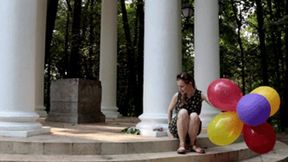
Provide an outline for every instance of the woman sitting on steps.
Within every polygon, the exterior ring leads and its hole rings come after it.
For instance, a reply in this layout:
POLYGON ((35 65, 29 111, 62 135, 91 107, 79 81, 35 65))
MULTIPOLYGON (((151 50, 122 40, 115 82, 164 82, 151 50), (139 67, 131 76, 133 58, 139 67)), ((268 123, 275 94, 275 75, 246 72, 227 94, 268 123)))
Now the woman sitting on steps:
POLYGON ((174 138, 179 138, 179 147, 176 152, 180 154, 185 154, 187 149, 188 149, 194 152, 201 153, 205 153, 205 150, 201 148, 196 145, 196 137, 200 134, 201 130, 201 121, 199 117, 201 112, 202 102, 204 99, 209 105, 209 103, 205 95, 201 94, 201 92, 196 88, 194 78, 185 72, 177 75, 176 80, 178 88, 178 92, 173 96, 168 108, 168 127, 169 131, 174 138), (174 108, 176 113, 173 118, 172 116, 174 108))

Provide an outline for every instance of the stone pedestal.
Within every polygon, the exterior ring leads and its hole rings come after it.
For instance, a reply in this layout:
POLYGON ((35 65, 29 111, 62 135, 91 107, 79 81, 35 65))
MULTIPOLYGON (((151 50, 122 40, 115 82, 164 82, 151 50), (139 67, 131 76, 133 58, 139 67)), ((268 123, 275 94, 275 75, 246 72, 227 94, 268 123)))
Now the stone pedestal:
POLYGON ((100 81, 96 80, 89 80, 83 79, 74 78, 70 79, 63 79, 51 82, 50 93, 50 111, 46 120, 55 122, 78 123, 86 123, 105 122, 105 115, 101 111, 101 85, 100 81))

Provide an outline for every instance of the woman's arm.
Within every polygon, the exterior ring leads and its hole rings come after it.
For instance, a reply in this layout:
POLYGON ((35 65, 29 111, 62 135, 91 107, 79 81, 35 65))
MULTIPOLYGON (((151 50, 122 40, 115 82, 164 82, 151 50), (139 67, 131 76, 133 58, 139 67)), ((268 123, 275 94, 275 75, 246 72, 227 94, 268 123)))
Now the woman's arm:
POLYGON ((174 107, 175 108, 177 100, 178 93, 176 93, 172 98, 168 107, 168 122, 169 124, 172 119, 172 115, 174 107))
POLYGON ((210 105, 213 106, 208 99, 204 94, 201 94, 201 98, 203 102, 204 101, 210 105))

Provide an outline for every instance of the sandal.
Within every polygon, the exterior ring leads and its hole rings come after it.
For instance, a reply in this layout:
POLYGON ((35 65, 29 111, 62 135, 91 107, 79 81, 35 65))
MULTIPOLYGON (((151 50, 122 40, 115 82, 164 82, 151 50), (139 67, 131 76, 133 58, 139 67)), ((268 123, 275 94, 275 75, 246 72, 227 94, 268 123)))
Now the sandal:
POLYGON ((193 145, 191 148, 191 151, 194 152, 202 154, 205 154, 205 150, 201 148, 196 146, 197 145, 193 145))
POLYGON ((185 145, 185 150, 189 152, 191 149, 191 145, 185 145))
POLYGON ((178 154, 185 154, 186 153, 186 149, 183 147, 179 147, 177 151, 178 154))

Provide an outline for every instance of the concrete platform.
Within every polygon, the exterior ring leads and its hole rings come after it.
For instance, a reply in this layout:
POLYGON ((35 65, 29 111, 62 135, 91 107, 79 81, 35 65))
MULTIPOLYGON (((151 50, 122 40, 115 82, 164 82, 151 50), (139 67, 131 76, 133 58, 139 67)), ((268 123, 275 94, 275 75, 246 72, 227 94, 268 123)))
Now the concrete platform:
POLYGON ((116 120, 109 120, 105 123, 72 125, 73 124, 61 123, 43 122, 43 125, 51 127, 51 135, 45 135, 35 136, 24 138, 20 138, 0 137, 0 161, 5 162, 18 162, 22 161, 31 162, 46 162, 50 161, 57 162, 102 162, 106 161, 131 162, 133 161, 138 162, 183 162, 190 161, 209 162, 211 161, 216 162, 235 161, 260 162, 268 158, 270 162, 277 161, 288 161, 288 147, 284 142, 277 141, 275 148, 267 154, 263 155, 259 155, 249 150, 245 144, 241 140, 236 143, 223 147, 214 146, 208 139, 206 134, 200 134, 198 141, 199 145, 206 148, 206 154, 200 154, 189 152, 184 155, 177 154, 176 151, 178 144, 178 140, 167 137, 145 137, 137 135, 126 134, 120 133, 124 128, 133 127, 138 122, 138 118, 121 118, 116 120))

